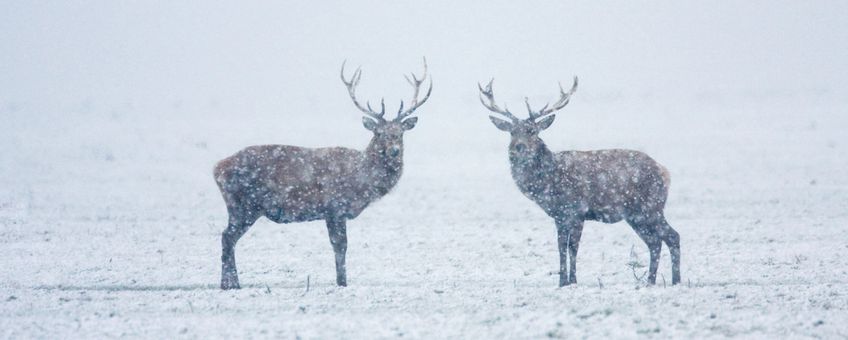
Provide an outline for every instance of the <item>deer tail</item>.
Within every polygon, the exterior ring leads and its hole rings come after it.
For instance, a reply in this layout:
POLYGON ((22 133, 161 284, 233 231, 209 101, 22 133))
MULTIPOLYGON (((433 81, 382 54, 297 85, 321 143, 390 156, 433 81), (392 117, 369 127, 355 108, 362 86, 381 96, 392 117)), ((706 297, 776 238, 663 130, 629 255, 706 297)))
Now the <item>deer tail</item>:
POLYGON ((663 166, 659 164, 658 165, 663 182, 667 190, 670 186, 670 174, 668 170, 663 166))

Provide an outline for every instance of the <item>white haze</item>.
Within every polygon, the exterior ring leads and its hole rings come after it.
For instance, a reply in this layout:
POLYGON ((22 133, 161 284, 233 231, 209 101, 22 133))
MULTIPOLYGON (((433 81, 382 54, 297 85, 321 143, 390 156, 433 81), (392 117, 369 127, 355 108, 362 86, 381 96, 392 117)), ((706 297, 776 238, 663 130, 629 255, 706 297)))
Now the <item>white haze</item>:
MULTIPOLYGON (((0 1, 0 338, 182 337, 435 338, 645 337, 704 338, 845 337, 848 332, 848 214, 848 139, 848 1, 647 2, 438 1, 234 2, 190 1, 0 1), (430 100, 416 112, 419 124, 405 135, 404 173, 395 189, 348 224, 348 288, 335 287, 332 251, 322 222, 280 225, 261 219, 237 245, 241 291, 219 291, 221 235, 228 216, 211 174, 214 163, 251 144, 364 147, 370 137, 338 76, 341 63, 364 68, 359 94, 373 103, 385 96, 389 112, 412 94, 402 74, 421 71, 421 57, 426 55, 435 86, 430 100), (672 180, 665 216, 682 237, 682 285, 646 287, 637 281, 629 264, 646 264, 647 249, 628 225, 587 222, 581 242, 576 286, 558 289, 554 222, 519 192, 510 176, 506 134, 493 128, 478 100, 477 83, 495 77, 495 97, 523 116, 525 95, 537 107, 556 99, 559 80, 567 87, 576 74, 581 86, 542 137, 552 150, 620 148, 643 150, 669 169, 672 180)), ((668 250, 663 250, 659 273, 670 281, 668 250)))
POLYGON ((791 96, 842 93, 848 88, 848 6, 843 2, 782 2, 765 1, 705 3, 655 2, 650 4, 597 2, 592 3, 487 1, 483 2, 425 1, 372 2, 344 1, 307 4, 292 2, 151 2, 73 1, 36 3, 8 2, 1 6, 0 96, 6 103, 69 105, 85 99, 98 106, 125 104, 152 105, 179 101, 196 111, 212 101, 224 105, 247 105, 246 110, 275 111, 283 116, 349 111, 347 98, 339 94, 338 69, 343 59, 366 68, 363 90, 373 96, 383 95, 392 99, 408 95, 399 74, 416 69, 421 56, 427 55, 437 82, 439 111, 447 111, 465 101, 475 100, 475 81, 496 77, 501 91, 518 106, 523 95, 544 96, 552 93, 558 80, 566 82, 574 75, 582 76, 586 96, 622 96, 627 103, 647 96, 654 101, 683 100, 706 96, 791 96))

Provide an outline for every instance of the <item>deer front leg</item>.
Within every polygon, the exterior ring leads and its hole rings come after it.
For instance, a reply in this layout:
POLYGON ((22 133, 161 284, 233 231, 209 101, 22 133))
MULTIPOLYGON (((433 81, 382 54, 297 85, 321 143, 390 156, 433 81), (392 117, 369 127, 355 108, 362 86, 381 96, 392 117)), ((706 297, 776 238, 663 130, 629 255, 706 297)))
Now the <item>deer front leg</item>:
POLYGON ((583 226, 583 221, 576 218, 556 219, 558 236, 558 240, 560 260, 560 275, 559 286, 561 287, 572 283, 576 283, 576 257, 583 226))
POLYGON ((344 219, 334 220, 328 218, 327 223, 329 238, 335 254, 335 261, 337 278, 336 279, 338 286, 346 286, 346 270, 345 259, 347 247, 346 222, 344 219))
POLYGON ((582 221, 579 221, 572 226, 570 230, 568 243, 570 264, 569 273, 569 279, 571 284, 576 284, 576 258, 582 233, 583 225, 582 221))
POLYGON ((222 234, 222 264, 221 289, 240 289, 235 260, 235 246, 239 239, 243 236, 256 220, 254 215, 238 212, 230 212, 228 227, 222 234))

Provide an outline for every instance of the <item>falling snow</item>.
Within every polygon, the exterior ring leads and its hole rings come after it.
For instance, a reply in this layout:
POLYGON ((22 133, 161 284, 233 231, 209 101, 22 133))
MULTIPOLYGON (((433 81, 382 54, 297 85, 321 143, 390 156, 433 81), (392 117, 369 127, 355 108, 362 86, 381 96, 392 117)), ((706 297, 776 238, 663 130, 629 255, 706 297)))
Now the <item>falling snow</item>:
POLYGON ((70 2, 2 6, 0 68, 0 338, 426 338, 843 338, 848 336, 848 139, 844 5, 740 3, 729 6, 672 2, 661 8, 627 4, 491 2, 488 6, 433 1, 366 6, 356 2, 263 8, 245 2, 243 14, 226 4, 164 4, 105 2, 86 6, 70 2), (338 70, 347 57, 347 79, 362 64, 361 106, 378 108, 384 95, 388 121, 402 99, 407 110, 416 105, 403 72, 420 74, 423 54, 433 77, 433 97, 408 117, 387 125, 353 105, 338 70), (671 255, 663 244, 655 284, 648 286, 651 253, 627 220, 647 222, 660 211, 681 237, 681 284, 672 286, 671 255), (221 290, 222 236, 229 222, 227 194, 236 194, 256 221, 235 247, 240 290, 221 290), (517 136, 537 135, 547 149, 530 138, 519 153, 507 118, 494 121, 475 96, 494 75, 498 104, 525 118, 524 100, 534 109, 569 105, 535 121, 548 126, 522 126, 517 136), (565 210, 584 220, 574 284, 562 287, 556 216, 565 210), (346 247, 346 287, 338 287, 334 248, 346 247), (566 101, 555 82, 567 85, 576 73, 581 87, 566 101), (327 214, 346 219, 345 229, 334 219, 328 231, 327 214))

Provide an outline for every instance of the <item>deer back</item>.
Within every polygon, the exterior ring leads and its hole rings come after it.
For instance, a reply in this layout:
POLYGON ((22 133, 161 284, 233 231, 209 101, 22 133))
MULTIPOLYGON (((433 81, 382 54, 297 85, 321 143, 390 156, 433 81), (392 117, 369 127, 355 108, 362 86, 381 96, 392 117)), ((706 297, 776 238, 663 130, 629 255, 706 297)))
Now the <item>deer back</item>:
POLYGON ((289 222, 322 219, 334 214, 355 212, 357 215, 369 202, 368 171, 362 167, 366 164, 365 154, 359 151, 340 147, 311 149, 293 146, 275 145, 262 145, 249 147, 220 162, 216 168, 216 179, 225 195, 228 205, 244 209, 255 209, 270 219, 279 222, 289 222))
POLYGON ((665 204, 669 182, 668 172, 658 163, 647 155, 639 151, 614 149, 616 150, 570 151, 560 152, 555 155, 557 166, 554 189, 559 200, 556 205, 586 215, 586 219, 592 219, 608 222, 613 222, 632 216, 641 216, 647 213, 661 211, 665 204))

